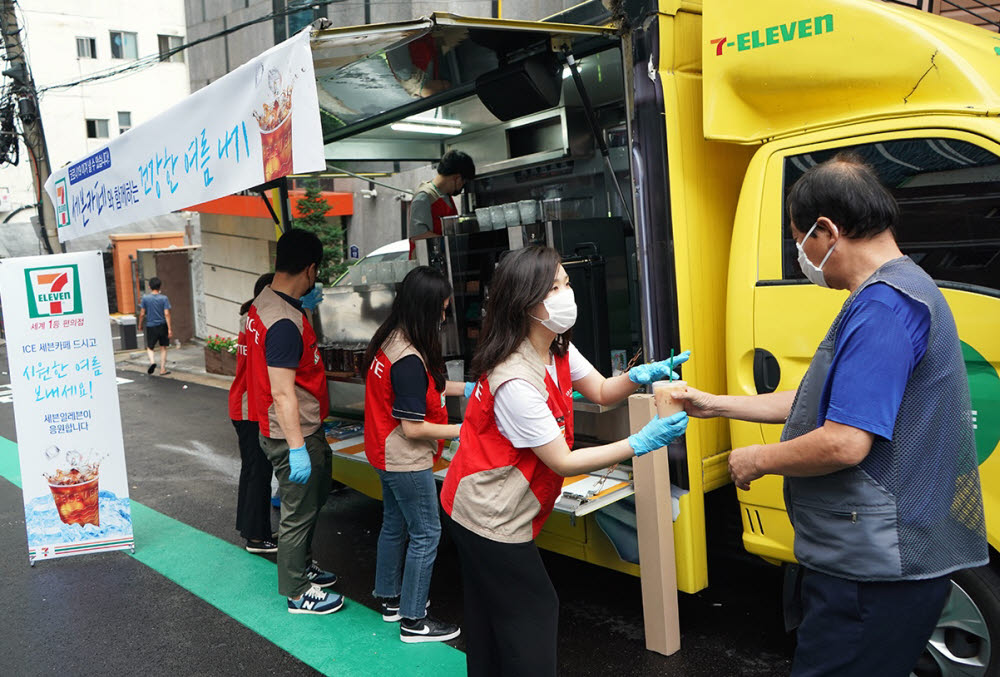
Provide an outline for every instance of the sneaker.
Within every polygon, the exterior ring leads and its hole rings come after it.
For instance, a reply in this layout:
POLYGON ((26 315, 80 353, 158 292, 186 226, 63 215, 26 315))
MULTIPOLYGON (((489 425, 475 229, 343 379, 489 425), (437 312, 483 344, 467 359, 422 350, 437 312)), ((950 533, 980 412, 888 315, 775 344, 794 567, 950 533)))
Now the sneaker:
POLYGON ((322 588, 330 587, 338 581, 336 574, 324 570, 319 567, 315 561, 312 561, 306 571, 306 575, 309 581, 315 586, 322 588))
POLYGON ((425 618, 417 620, 403 618, 400 625, 400 640, 406 643, 441 642, 451 640, 460 635, 460 629, 457 625, 441 622, 427 615, 425 618))
POLYGON ((265 539, 261 540, 249 539, 246 542, 245 548, 249 553, 262 554, 269 554, 277 552, 277 543, 273 540, 265 539))
MULTIPOLYGON (((388 622, 399 622, 402 618, 399 612, 400 606, 400 596, 390 598, 380 598, 382 617, 383 621, 388 622)), ((429 608, 430 602, 429 599, 425 605, 425 609, 429 608)))
POLYGON ((317 586, 313 585, 297 600, 288 597, 287 602, 289 613, 325 615, 336 612, 343 607, 344 599, 342 595, 335 593, 328 593, 317 586))

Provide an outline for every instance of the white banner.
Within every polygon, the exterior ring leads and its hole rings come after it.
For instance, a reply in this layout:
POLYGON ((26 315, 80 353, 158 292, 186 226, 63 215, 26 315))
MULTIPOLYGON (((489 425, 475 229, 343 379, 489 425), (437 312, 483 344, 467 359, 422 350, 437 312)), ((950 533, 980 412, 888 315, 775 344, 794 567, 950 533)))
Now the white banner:
POLYGON ((126 132, 96 152, 53 173, 44 186, 53 202, 60 242, 156 216, 238 192, 288 174, 321 171, 325 165, 321 125, 308 28, 181 101, 153 119, 126 132))
POLYGON ((0 283, 19 455, 30 560, 134 547, 114 356, 110 328, 103 261, 100 251, 47 256, 0 259, 0 283))

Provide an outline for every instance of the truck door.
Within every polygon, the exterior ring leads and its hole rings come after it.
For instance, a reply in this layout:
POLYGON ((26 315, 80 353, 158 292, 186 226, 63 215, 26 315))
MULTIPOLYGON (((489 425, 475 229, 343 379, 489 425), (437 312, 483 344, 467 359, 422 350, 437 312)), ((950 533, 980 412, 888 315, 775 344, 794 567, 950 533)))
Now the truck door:
MULTIPOLYGON (((735 369, 739 392, 757 393, 795 389, 804 374, 813 353, 848 294, 808 284, 798 267, 796 250, 783 204, 789 189, 808 168, 846 150, 859 155, 872 166, 900 204, 900 219, 896 233, 900 248, 936 280, 955 315, 969 376, 990 545, 997 546, 1000 492, 1000 460, 996 452, 1000 436, 1000 334, 997 320, 1000 316, 1000 145, 979 134, 940 129, 916 129, 845 138, 805 145, 775 142, 773 151, 763 148, 757 165, 764 171, 757 228, 756 273, 752 294, 753 322, 752 342, 735 353, 744 367, 735 369)), ((754 482, 749 492, 739 492, 746 549, 770 559, 792 561, 792 532, 784 508, 779 477, 768 477, 754 482)), ((776 425, 735 424, 732 429, 734 447, 778 441, 781 428, 776 425)), ((730 295, 730 319, 734 298, 730 295)))

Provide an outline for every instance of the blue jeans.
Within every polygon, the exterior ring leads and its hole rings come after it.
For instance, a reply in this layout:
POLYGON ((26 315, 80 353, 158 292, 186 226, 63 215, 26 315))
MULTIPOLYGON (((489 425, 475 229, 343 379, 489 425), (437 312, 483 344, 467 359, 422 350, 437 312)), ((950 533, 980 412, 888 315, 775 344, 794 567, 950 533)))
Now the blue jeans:
POLYGON ((400 597, 400 616, 417 620, 425 616, 431 577, 441 531, 436 483, 431 469, 412 472, 393 472, 376 469, 381 481, 383 493, 383 522, 378 541, 374 596, 382 598, 400 597))

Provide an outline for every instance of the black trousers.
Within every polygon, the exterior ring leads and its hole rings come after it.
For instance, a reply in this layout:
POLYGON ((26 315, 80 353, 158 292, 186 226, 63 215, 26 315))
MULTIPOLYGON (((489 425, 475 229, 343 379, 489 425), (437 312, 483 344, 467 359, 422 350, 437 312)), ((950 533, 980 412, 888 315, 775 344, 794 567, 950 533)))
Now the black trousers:
POLYGON ((464 590, 464 610, 463 633, 466 643, 467 668, 469 677, 501 676, 506 677, 555 677, 559 601, 534 542, 510 544, 485 539, 444 516, 460 557, 464 590))
POLYGON ((792 666, 792 677, 908 677, 935 627, 950 589, 949 577, 912 581, 884 582, 862 582, 849 580, 806 569, 801 584, 803 618, 798 630, 798 642, 792 666))
POLYGON ((236 527, 244 539, 263 540, 272 538, 270 510, 272 466, 260 447, 258 423, 252 421, 232 420, 237 433, 242 464, 239 478, 236 527))

